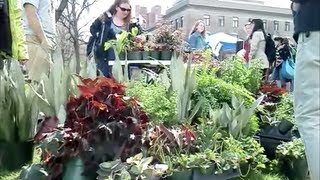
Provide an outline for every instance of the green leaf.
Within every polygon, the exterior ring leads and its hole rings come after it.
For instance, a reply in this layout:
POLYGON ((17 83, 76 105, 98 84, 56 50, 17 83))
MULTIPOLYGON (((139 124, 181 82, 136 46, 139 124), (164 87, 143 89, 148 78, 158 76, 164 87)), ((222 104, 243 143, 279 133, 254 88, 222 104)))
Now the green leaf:
POLYGON ((137 27, 133 27, 135 28, 132 28, 131 33, 133 37, 137 36, 139 31, 137 27))

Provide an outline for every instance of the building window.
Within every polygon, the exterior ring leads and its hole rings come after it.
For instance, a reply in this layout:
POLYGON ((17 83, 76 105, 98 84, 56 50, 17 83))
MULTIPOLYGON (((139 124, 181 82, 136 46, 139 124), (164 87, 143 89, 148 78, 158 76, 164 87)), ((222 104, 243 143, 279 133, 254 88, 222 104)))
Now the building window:
POLYGON ((203 16, 206 27, 207 26, 211 25, 210 24, 210 16, 209 15, 205 15, 203 16))
POLYGON ((233 17, 233 27, 236 28, 239 26, 239 18, 237 17, 233 17))
POLYGON ((180 19, 180 27, 182 28, 184 24, 184 19, 183 15, 180 19))
POLYGON ((175 29, 177 30, 179 27, 179 19, 176 19, 175 22, 175 29))
POLYGON ((224 27, 225 21, 224 16, 219 16, 218 19, 219 27, 224 27))
POLYGON ((274 21, 274 29, 275 31, 279 31, 279 21, 274 21))
POLYGON ((286 22, 285 25, 285 31, 290 31, 290 22, 286 22))
POLYGON ((263 25, 265 30, 267 27, 267 20, 263 20, 263 25))

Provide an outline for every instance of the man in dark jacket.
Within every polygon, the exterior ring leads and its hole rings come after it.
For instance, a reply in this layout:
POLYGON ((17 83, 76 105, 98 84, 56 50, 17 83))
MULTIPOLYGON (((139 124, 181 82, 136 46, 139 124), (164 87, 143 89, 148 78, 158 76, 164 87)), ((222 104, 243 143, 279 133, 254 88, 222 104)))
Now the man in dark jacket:
POLYGON ((320 0, 292 0, 292 8, 294 17, 295 31, 294 36, 298 43, 296 59, 295 86, 294 94, 295 100, 295 117, 298 124, 299 131, 304 142, 308 164, 310 172, 311 180, 319 180, 320 178, 319 172, 320 166, 320 79, 320 18, 320 0))

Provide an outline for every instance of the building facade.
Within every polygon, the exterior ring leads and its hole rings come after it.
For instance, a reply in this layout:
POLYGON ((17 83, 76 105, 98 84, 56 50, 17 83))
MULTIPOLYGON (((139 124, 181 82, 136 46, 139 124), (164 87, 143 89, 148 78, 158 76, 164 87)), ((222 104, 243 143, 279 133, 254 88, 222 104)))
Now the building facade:
POLYGON ((162 20, 163 18, 163 14, 162 16, 161 11, 162 9, 160 5, 157 5, 152 7, 150 12, 147 11, 147 7, 145 7, 137 5, 135 8, 135 17, 139 19, 139 22, 141 26, 145 29, 147 29, 156 25, 156 23, 162 20))
POLYGON ((246 36, 244 29, 244 25, 252 19, 256 18, 263 19, 266 31, 266 32, 276 36, 280 36, 291 37, 293 33, 293 23, 291 9, 265 6, 263 1, 259 0, 177 0, 173 6, 167 10, 164 19, 170 22, 176 29, 180 28, 187 34, 188 34, 196 21, 201 19, 205 22, 207 30, 211 33, 223 32, 245 40, 246 36))

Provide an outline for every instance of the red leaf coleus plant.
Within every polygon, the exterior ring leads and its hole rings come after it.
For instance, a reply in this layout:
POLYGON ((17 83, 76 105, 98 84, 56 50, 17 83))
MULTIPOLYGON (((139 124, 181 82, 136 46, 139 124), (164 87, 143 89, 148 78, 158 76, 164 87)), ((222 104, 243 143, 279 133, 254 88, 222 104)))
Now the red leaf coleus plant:
MULTIPOLYGON (((66 112, 67 116, 63 127, 58 127, 58 120, 55 118, 46 118, 35 137, 36 141, 46 142, 46 144, 55 143, 57 147, 53 151, 48 148, 44 148, 43 155, 44 162, 48 168, 51 179, 57 179, 62 178, 63 163, 69 158, 76 157, 81 157, 85 165, 84 175, 95 175, 100 163, 120 158, 125 161, 127 158, 140 152, 145 131, 148 125, 149 118, 145 112, 141 110, 134 98, 125 97, 124 85, 117 82, 113 79, 102 77, 98 77, 94 80, 90 79, 86 79, 79 77, 83 84, 78 86, 80 93, 80 97, 70 97, 66 107, 66 112), (60 134, 59 138, 49 138, 60 134), (52 139, 58 140, 58 142, 53 142, 52 139)), ((48 145, 43 147, 53 147, 48 145)))

